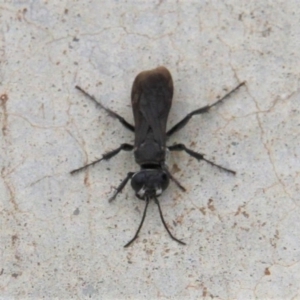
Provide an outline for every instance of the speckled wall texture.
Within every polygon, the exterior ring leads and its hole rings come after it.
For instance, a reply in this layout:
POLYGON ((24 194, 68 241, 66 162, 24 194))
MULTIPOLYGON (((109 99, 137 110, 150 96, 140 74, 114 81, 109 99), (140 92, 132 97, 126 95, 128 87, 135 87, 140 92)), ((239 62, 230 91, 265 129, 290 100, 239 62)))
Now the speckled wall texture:
POLYGON ((0 299, 295 299, 300 299, 300 202, 299 197, 300 171, 300 93, 299 89, 300 67, 300 1, 201 1, 118 1, 114 0, 68 1, 2 0, 0 6, 0 171, 0 225, 0 299), (207 114, 193 117, 187 126, 170 138, 169 144, 180 142, 204 154, 206 158, 237 172, 236 177, 180 152, 170 153, 167 162, 174 175, 188 190, 184 193, 172 183, 159 199, 170 230, 188 245, 183 246, 172 241, 163 227, 155 203, 150 203, 146 220, 137 240, 126 250, 122 246, 132 238, 142 217, 144 203, 136 198, 129 183, 113 203, 107 201, 128 172, 140 170, 131 152, 126 152, 73 176, 68 172, 96 159, 123 143, 133 143, 134 135, 76 90, 74 85, 80 85, 103 104, 133 123, 130 96, 132 82, 140 71, 154 68, 160 65, 166 66, 172 73, 175 91, 168 124, 169 128, 191 111, 212 103, 243 81, 247 84, 207 114))

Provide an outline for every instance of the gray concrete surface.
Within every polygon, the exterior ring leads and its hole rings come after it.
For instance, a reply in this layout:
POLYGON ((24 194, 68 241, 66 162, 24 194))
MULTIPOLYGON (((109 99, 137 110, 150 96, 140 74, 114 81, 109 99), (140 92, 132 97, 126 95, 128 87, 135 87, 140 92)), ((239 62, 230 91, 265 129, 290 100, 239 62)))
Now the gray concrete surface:
POLYGON ((0 5, 1 23, 0 117, 1 125, 0 164, 1 234, 0 299, 300 299, 300 229, 299 174, 300 95, 299 91, 300 51, 300 1, 90 1, 2 1, 0 5), (122 247, 134 234, 141 219, 144 203, 136 199, 129 184, 112 205, 106 201, 128 171, 138 170, 132 155, 125 152, 108 162, 104 162, 75 176, 70 176, 69 171, 94 160, 123 142, 133 142, 133 135, 73 88, 78 84, 94 95, 104 104, 132 122, 130 99, 131 85, 137 73, 164 64, 173 74, 175 92, 168 128, 192 110, 211 103, 245 79, 248 84, 208 114, 196 117, 168 142, 181 142, 205 154, 207 158, 238 172, 233 176, 189 157, 183 153, 173 153, 168 160, 169 167, 188 191, 183 194, 173 183, 160 199, 165 218, 175 236, 184 240, 188 246, 181 246, 171 240, 162 225, 155 205, 151 203, 145 223, 137 241, 128 250, 122 247))

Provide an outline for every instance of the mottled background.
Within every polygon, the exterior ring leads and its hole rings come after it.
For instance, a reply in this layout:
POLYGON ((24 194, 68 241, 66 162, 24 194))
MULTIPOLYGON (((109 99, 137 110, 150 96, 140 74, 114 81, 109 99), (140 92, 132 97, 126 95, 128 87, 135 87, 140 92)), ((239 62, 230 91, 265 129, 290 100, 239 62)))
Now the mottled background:
POLYGON ((300 57, 300 1, 162 1, 67 1, 1 0, 0 60, 0 160, 1 238, 0 299, 201 299, 300 299, 300 205, 299 196, 300 114, 299 95, 300 57), (182 142, 219 164, 237 171, 237 175, 233 176, 189 157, 184 153, 173 153, 167 161, 173 173, 188 190, 183 194, 173 183, 160 199, 166 220, 175 236, 184 240, 188 246, 182 246, 171 240, 161 223, 156 206, 151 202, 145 223, 137 241, 128 249, 122 248, 133 236, 141 219, 144 203, 136 199, 129 184, 111 205, 107 200, 128 171, 139 170, 132 155, 124 151, 109 162, 104 162, 72 177, 68 172, 98 158, 106 151, 114 149, 123 142, 132 143, 133 135, 73 88, 77 83, 94 95, 105 105, 133 122, 130 100, 131 85, 137 73, 164 64, 173 74, 175 91, 168 128, 192 110, 210 104, 242 81, 248 84, 206 115, 194 117, 187 126, 170 139, 169 143, 182 142))

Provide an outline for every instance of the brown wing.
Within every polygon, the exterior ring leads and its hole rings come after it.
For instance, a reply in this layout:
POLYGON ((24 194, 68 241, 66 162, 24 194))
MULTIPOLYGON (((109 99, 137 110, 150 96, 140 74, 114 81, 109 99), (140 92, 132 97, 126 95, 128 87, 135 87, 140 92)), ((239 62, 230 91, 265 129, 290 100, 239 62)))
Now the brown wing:
POLYGON ((145 71, 138 74, 134 81, 131 95, 133 111, 135 123, 135 147, 139 147, 150 135, 161 147, 165 147, 166 135, 166 125, 168 116, 172 102, 173 92, 173 81, 170 72, 164 67, 159 67, 149 71, 145 71))

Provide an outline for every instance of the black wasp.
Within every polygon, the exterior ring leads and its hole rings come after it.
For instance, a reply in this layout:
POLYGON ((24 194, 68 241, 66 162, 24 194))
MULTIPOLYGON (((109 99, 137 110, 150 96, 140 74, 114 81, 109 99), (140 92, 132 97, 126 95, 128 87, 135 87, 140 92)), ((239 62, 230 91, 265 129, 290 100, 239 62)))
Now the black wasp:
POLYGON ((208 105, 193 111, 176 124, 170 129, 166 131, 167 120, 172 103, 173 93, 173 81, 170 72, 162 66, 152 70, 141 72, 135 79, 132 87, 131 98, 135 126, 132 125, 119 115, 97 102, 95 98, 78 86, 75 87, 108 113, 112 117, 118 119, 124 127, 135 133, 135 140, 134 145, 123 143, 116 149, 105 154, 99 159, 89 164, 77 169, 71 171, 71 175, 103 160, 108 160, 118 154, 121 150, 128 151, 134 150, 134 155, 136 163, 140 165, 141 169, 136 172, 129 172, 126 177, 117 188, 114 194, 108 201, 114 200, 119 192, 121 192, 131 178, 131 185, 134 190, 137 197, 146 202, 145 208, 143 214, 142 219, 135 235, 124 247, 128 247, 137 237, 142 226, 146 215, 148 205, 151 198, 157 204, 161 220, 164 226, 171 238, 181 244, 186 244, 173 236, 164 220, 158 198, 168 186, 171 179, 181 190, 185 191, 185 188, 173 177, 165 163, 166 150, 175 151, 184 151, 191 156, 199 160, 203 160, 214 166, 231 173, 235 175, 235 172, 214 163, 206 159, 203 154, 198 153, 188 148, 183 144, 175 144, 171 146, 166 145, 167 139, 177 131, 184 127, 194 115, 200 114, 208 112, 211 108, 221 102, 245 83, 243 82, 212 105, 208 105))

